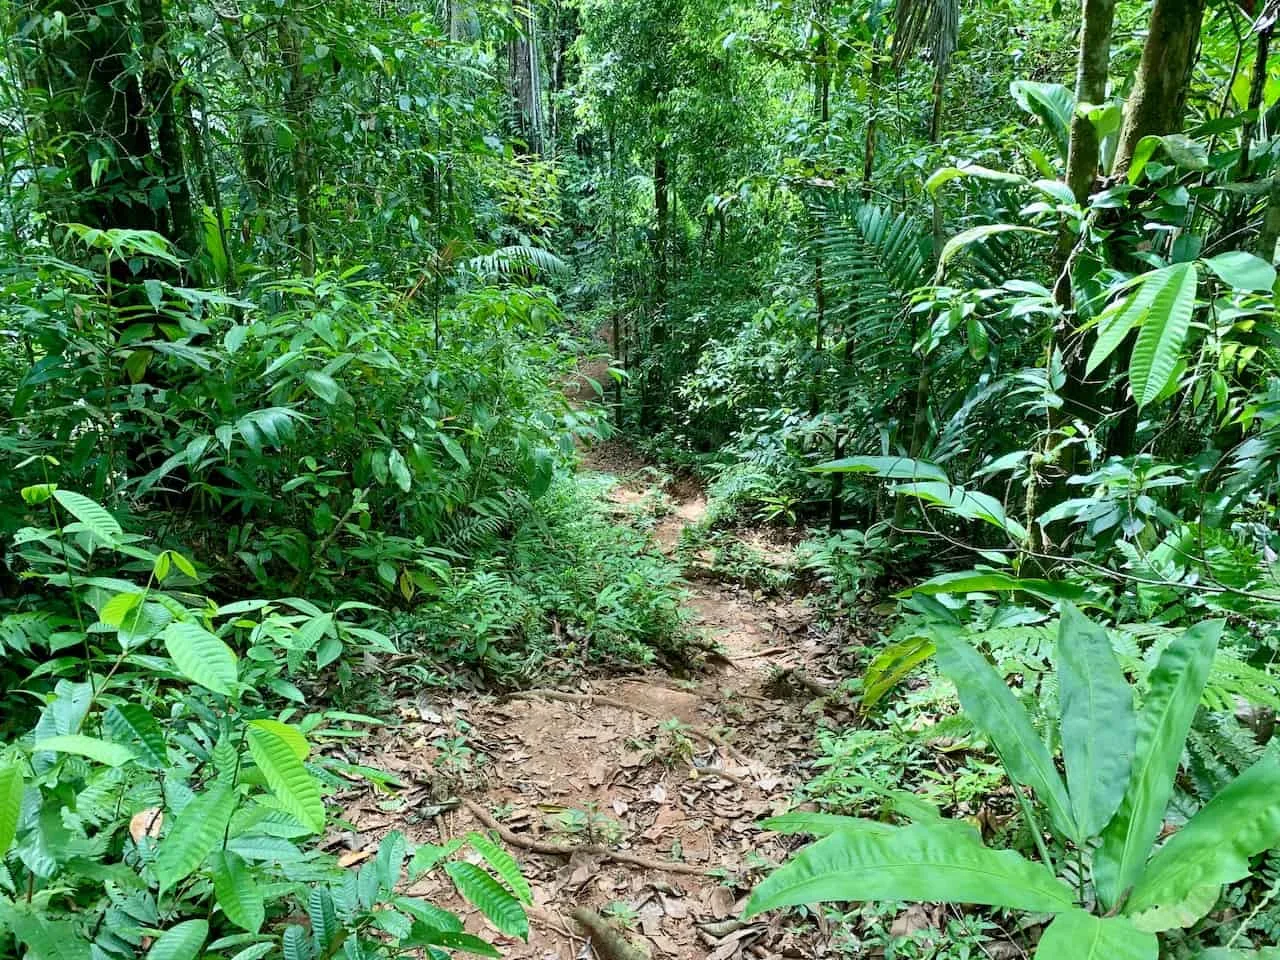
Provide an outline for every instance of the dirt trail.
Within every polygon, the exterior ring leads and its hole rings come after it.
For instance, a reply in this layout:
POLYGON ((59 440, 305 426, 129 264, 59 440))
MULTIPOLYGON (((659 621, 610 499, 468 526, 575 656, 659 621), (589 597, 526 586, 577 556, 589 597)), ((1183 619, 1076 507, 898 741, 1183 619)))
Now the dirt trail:
MULTIPOLYGON (((810 628, 811 613, 800 601, 765 601, 731 585, 692 578, 687 599, 692 628, 720 648, 690 680, 656 670, 634 676, 602 677, 576 683, 566 699, 452 696, 441 702, 424 698, 402 710, 404 722, 385 736, 377 761, 415 786, 394 802, 368 792, 353 798, 345 814, 359 832, 346 842, 358 858, 388 829, 401 829, 414 841, 438 843, 484 826, 477 807, 524 843, 591 844, 657 863, 648 867, 618 862, 598 853, 540 854, 508 843, 535 892, 529 943, 497 935, 471 912, 467 927, 494 940, 509 960, 586 960, 597 955, 569 914, 579 905, 624 918, 630 936, 656 959, 709 960, 822 956, 817 931, 788 931, 776 917, 745 925, 736 918, 762 868, 785 857, 785 839, 758 830, 758 819, 786 808, 812 744, 814 692, 785 683, 785 671, 816 660, 820 643, 810 628), (456 739, 486 760, 481 766, 464 757, 458 783, 443 791, 432 775, 441 762, 440 742, 456 739), (466 798, 461 805, 448 802, 450 791, 466 798)), ((610 495, 621 524, 633 521, 637 505, 661 494, 645 464, 625 447, 607 444, 586 452, 584 469, 615 475, 622 481, 610 495)), ((666 491, 669 510, 652 529, 658 547, 673 556, 684 528, 700 519, 707 506, 702 492, 687 484, 666 491)), ((465 914, 469 912, 444 883, 429 881, 410 891, 465 914)))

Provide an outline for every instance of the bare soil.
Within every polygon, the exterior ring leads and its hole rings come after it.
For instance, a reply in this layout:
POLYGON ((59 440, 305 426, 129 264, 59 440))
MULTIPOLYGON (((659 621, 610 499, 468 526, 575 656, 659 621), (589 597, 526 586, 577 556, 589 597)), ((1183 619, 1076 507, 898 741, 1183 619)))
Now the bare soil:
MULTIPOLYGON (((356 829, 337 838, 352 865, 370 855, 385 832, 399 828, 413 841, 439 843, 485 826, 461 797, 476 805, 522 841, 589 846, 595 852, 537 853, 507 843, 534 889, 529 942, 499 936, 454 894, 447 878, 428 879, 410 891, 467 917, 468 928, 493 940, 509 960, 610 960, 570 917, 582 905, 622 920, 619 929, 656 959, 720 960, 826 956, 825 936, 817 926, 790 930, 777 915, 744 923, 739 918, 746 896, 765 868, 784 859, 792 841, 760 830, 759 819, 788 808, 812 749, 814 728, 825 703, 818 693, 837 678, 821 676, 826 644, 812 627, 812 612, 800 600, 762 600, 739 588, 701 578, 688 584, 687 606, 694 627, 716 650, 690 680, 656 670, 637 676, 587 679, 562 692, 594 698, 572 702, 541 697, 450 696, 401 704, 401 720, 372 745, 370 761, 411 785, 394 797, 368 789, 348 793, 345 817, 356 829), (454 765, 436 743, 456 739, 473 752, 454 765), (606 849, 653 861, 644 867, 609 859, 606 849)), ((586 451, 584 468, 621 478, 611 495, 620 523, 628 523, 639 506, 660 498, 669 509, 651 528, 656 547, 673 556, 684 529, 703 515, 707 498, 688 482, 657 490, 658 476, 627 447, 611 442, 586 451)))

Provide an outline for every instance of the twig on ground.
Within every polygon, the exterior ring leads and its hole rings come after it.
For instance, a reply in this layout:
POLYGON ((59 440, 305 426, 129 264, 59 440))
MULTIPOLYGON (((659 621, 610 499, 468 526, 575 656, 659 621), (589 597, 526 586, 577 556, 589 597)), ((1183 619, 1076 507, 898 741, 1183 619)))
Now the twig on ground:
POLYGON ((495 831, 507 843, 533 853, 569 857, 576 853, 586 853, 619 863, 655 871, 698 876, 711 876, 711 870, 689 864, 653 859, 614 850, 599 844, 565 844, 542 841, 518 834, 501 824, 479 803, 463 797, 461 803, 488 828, 495 831))

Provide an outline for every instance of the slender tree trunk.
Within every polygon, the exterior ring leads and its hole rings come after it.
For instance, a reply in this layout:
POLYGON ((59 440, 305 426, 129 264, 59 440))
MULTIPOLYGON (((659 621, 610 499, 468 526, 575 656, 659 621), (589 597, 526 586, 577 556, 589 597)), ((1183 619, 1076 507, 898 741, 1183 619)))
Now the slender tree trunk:
POLYGON ((291 156, 295 198, 295 209, 298 226, 298 245, 300 270, 303 276, 310 277, 315 273, 316 253, 312 207, 313 176, 306 126, 312 98, 307 79, 303 73, 301 51, 292 24, 283 17, 277 21, 278 39, 289 77, 289 87, 286 97, 286 111, 293 134, 293 146, 291 156))
MULTIPOLYGON (((1107 96, 1108 73, 1116 0, 1083 0, 1081 40, 1079 49, 1075 96, 1077 104, 1101 105, 1107 96)), ((1077 111, 1072 118, 1068 156, 1067 183, 1079 204, 1086 203, 1096 181, 1100 158, 1100 144, 1096 129, 1088 117, 1077 111)))
POLYGON ((1163 136, 1181 130, 1185 106, 1186 93, 1198 45, 1206 0, 1155 0, 1150 25, 1133 91, 1127 102, 1115 170, 1122 172, 1128 169, 1139 142, 1146 136, 1163 136))
POLYGON ((878 130, 880 86, 883 56, 883 41, 879 32, 874 42, 870 66, 868 115, 866 120, 863 164, 861 186, 863 202, 869 202, 871 195, 871 187, 874 169, 878 130))
POLYGON ((1237 167, 1236 180, 1245 180, 1249 177, 1251 163, 1250 152, 1258 127, 1257 113, 1261 108, 1266 85, 1270 44, 1274 28, 1274 20, 1259 29, 1250 87, 1247 109, 1252 116, 1246 120, 1241 136, 1241 151, 1237 167))
POLYGON ((144 84, 157 124, 157 143, 168 194, 167 200, 171 230, 170 239, 178 249, 189 256, 194 256, 199 245, 192 208, 190 188, 173 95, 175 82, 166 47, 168 29, 164 19, 160 0, 138 0, 141 35, 144 47, 144 84))
POLYGON ((1258 256, 1274 264, 1277 241, 1280 241, 1280 169, 1272 177, 1263 224, 1258 240, 1256 250, 1258 256))
POLYGON ((57 34, 51 31, 43 49, 45 63, 60 62, 65 68, 47 71, 48 105, 43 111, 48 125, 66 140, 62 156, 69 182, 79 194, 73 216, 94 227, 142 229, 166 233, 162 210, 153 205, 134 201, 133 196, 146 193, 141 182, 150 175, 146 165, 152 151, 141 87, 128 62, 132 51, 130 28, 133 18, 125 0, 62 0, 48 5, 27 1, 28 16, 61 14, 66 28, 57 34), (93 155, 116 158, 105 170, 93 171, 93 155), (101 148, 110 143, 110 152, 101 148))
POLYGON ((537 51, 537 22, 532 5, 533 0, 512 0, 512 12, 517 24, 517 30, 508 43, 509 71, 513 112, 516 129, 532 154, 542 153, 543 116, 542 105, 542 84, 540 60, 537 51))

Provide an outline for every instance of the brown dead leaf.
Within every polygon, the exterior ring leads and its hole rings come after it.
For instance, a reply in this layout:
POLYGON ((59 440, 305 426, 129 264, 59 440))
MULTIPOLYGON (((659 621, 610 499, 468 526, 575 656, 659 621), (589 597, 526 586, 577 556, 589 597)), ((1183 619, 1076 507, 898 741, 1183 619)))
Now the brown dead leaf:
POLYGON ((373 856, 377 852, 373 849, 364 849, 348 851, 338 858, 338 866, 345 868, 359 863, 373 856))
POLYGON ((155 839, 159 837, 164 821, 164 816, 161 808, 147 808, 137 813, 130 819, 129 828, 130 835, 135 844, 139 844, 144 836, 155 839))

